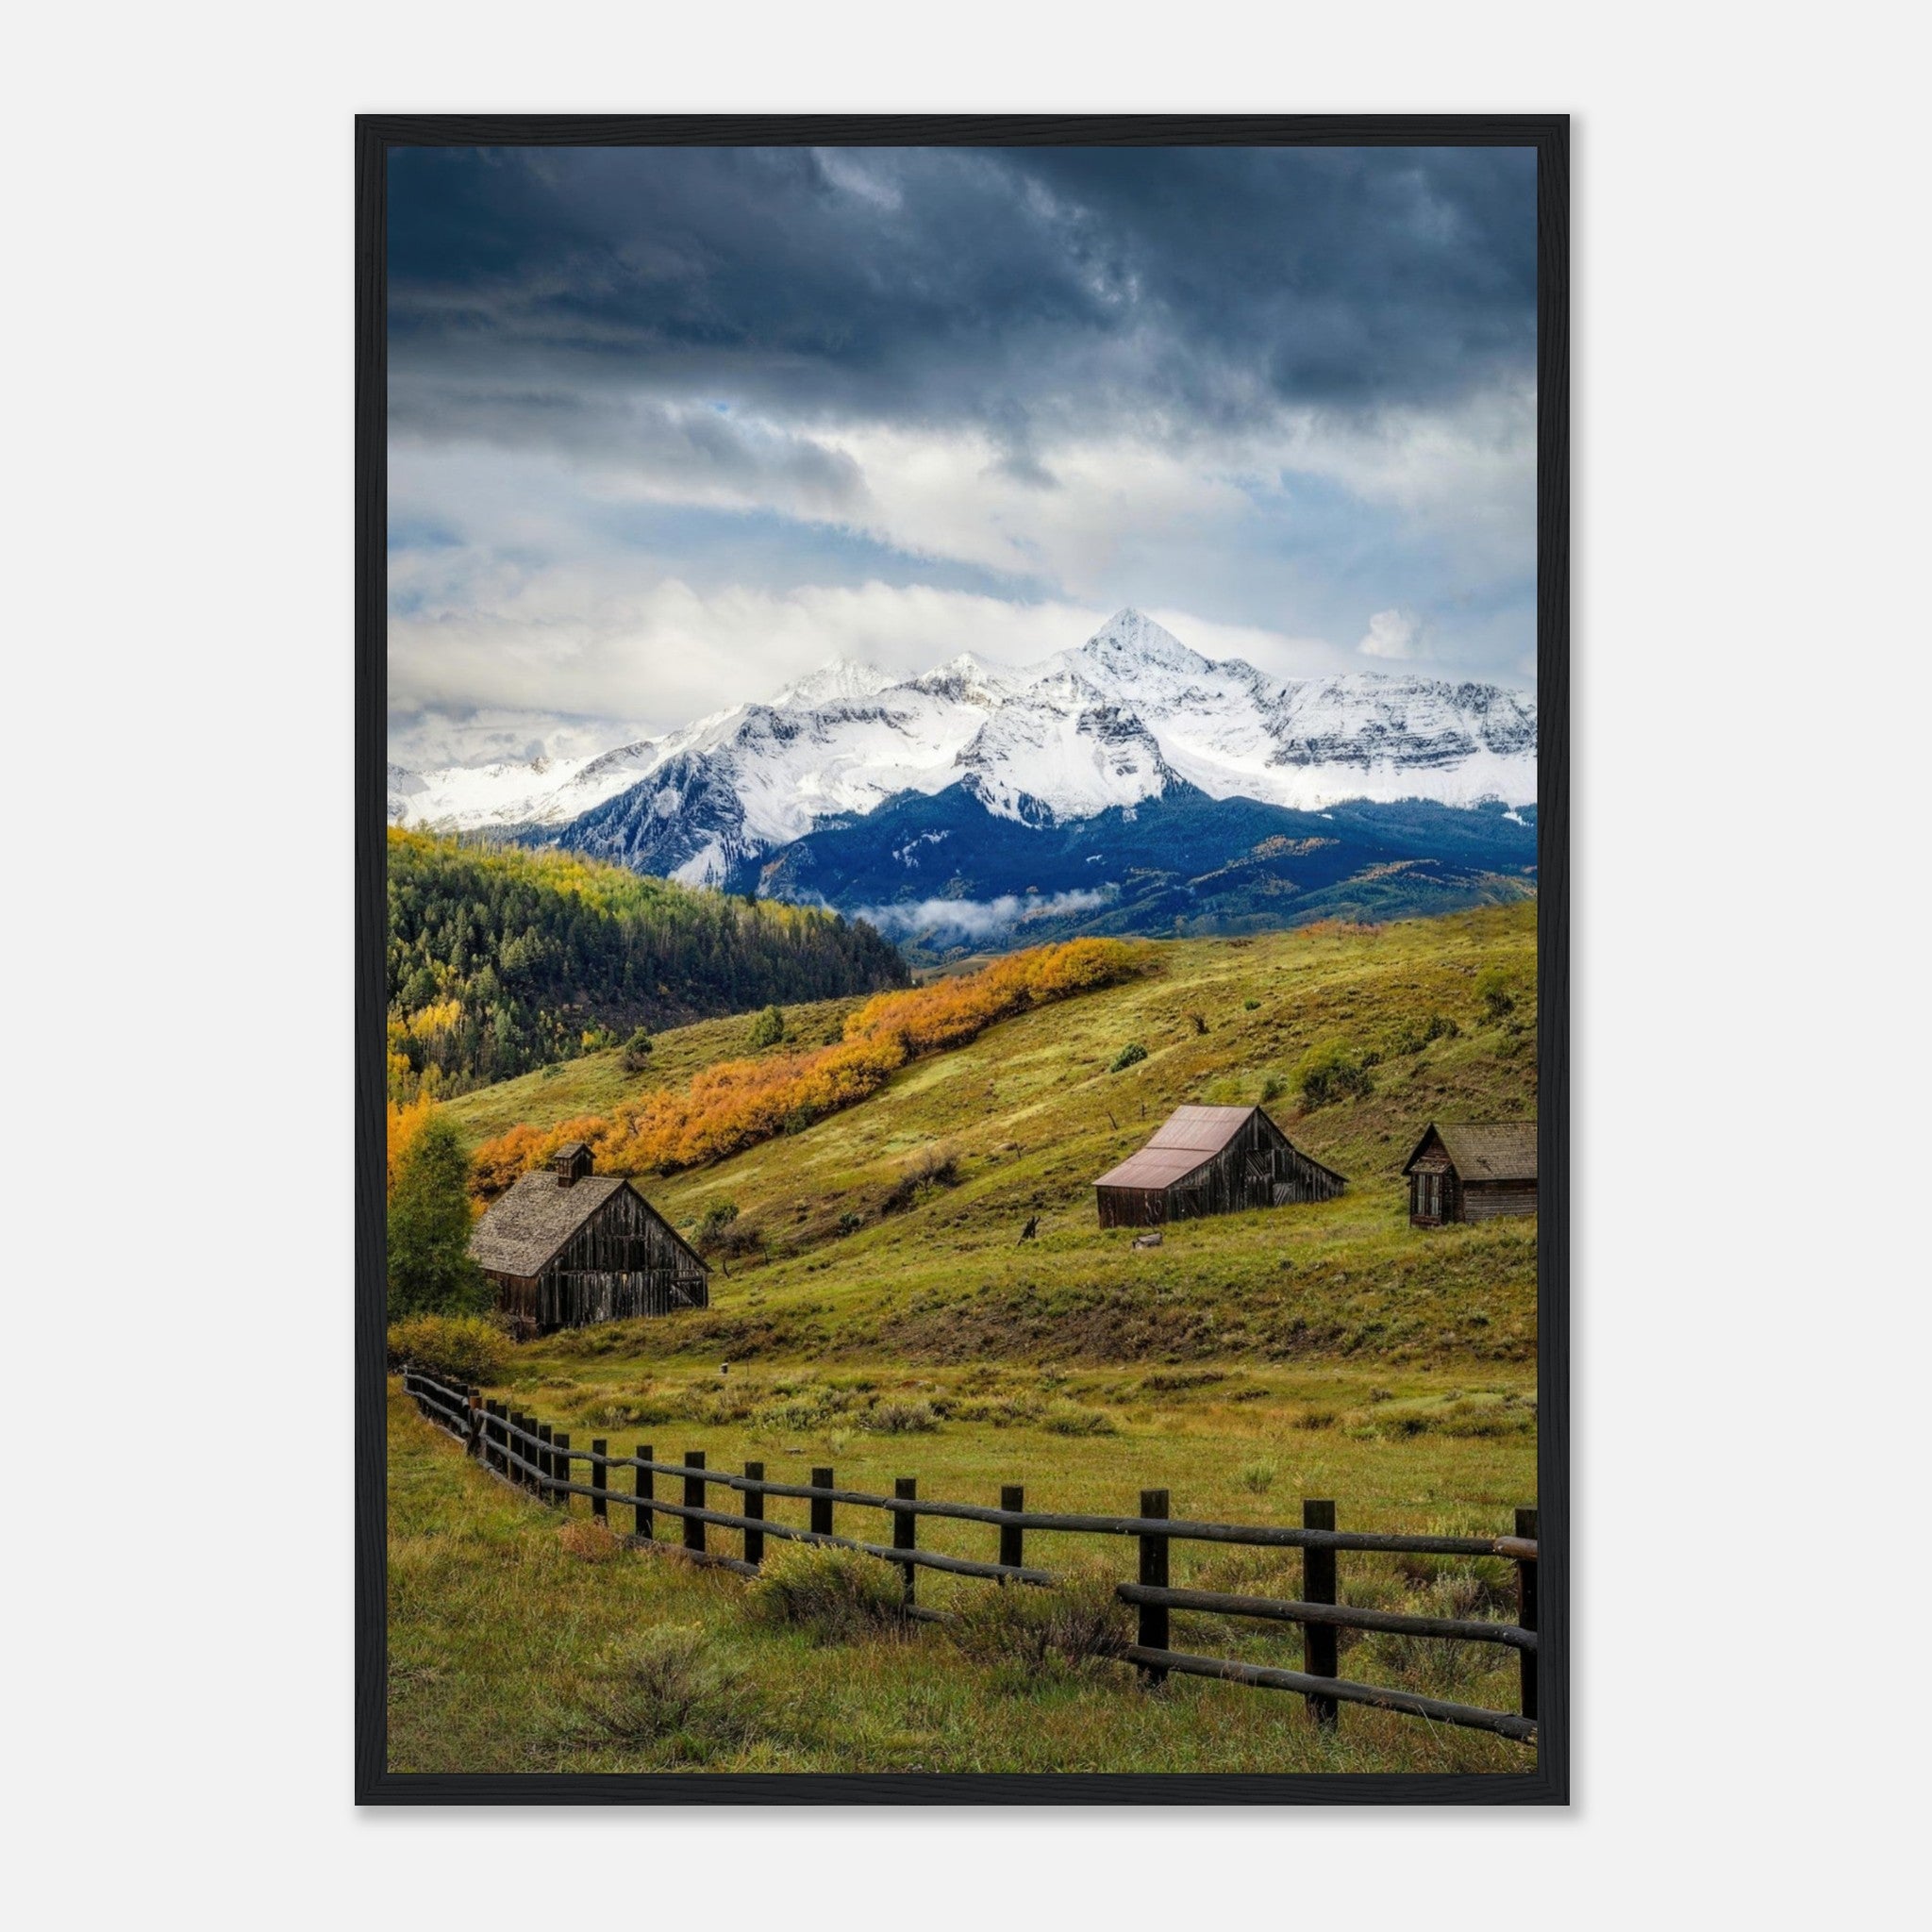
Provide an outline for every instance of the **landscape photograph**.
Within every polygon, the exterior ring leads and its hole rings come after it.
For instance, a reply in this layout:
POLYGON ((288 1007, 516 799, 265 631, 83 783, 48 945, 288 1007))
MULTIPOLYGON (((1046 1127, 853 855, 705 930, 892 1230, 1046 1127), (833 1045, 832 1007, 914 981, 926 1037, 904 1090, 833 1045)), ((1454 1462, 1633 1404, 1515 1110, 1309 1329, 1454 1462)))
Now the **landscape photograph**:
POLYGON ((1538 177, 1533 145, 398 145, 386 160, 386 1765, 391 1773, 599 1775, 1524 1774, 1539 1764, 1538 177))

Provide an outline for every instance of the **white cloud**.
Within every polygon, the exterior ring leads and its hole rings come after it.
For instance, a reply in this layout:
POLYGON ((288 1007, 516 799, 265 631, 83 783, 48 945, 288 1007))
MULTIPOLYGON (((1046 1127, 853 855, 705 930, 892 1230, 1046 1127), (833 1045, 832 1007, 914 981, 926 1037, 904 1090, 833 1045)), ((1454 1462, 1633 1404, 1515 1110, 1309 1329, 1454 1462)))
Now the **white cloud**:
POLYGON ((1412 612, 1392 608, 1371 614, 1368 630, 1356 647, 1360 653, 1374 658, 1403 659, 1416 658, 1424 627, 1420 619, 1412 612))
POLYGON ((613 564, 518 570, 485 552, 446 550, 412 554, 391 573, 404 605, 390 618, 390 702, 397 740, 415 732, 422 713, 444 720, 438 736, 450 742, 449 720, 479 720, 461 763, 505 756, 495 718, 571 720, 573 746, 582 745, 582 720, 610 719, 602 747, 675 728, 741 702, 762 700, 834 657, 858 658, 900 675, 914 675, 966 650, 995 659, 1029 661, 1083 641, 1110 612, 1064 603, 1020 607, 991 596, 871 583, 850 588, 804 587, 782 592, 737 587, 704 593, 673 577, 638 585, 613 564))
POLYGON ((541 751, 561 757, 673 729, 743 700, 764 698, 832 658, 864 658, 895 675, 913 675, 962 651, 1020 665, 1077 644, 1122 605, 1135 601, 1193 648, 1286 679, 1424 657, 1495 675, 1460 619, 1427 631, 1408 609, 1377 610, 1358 643, 1325 573, 1324 487, 1390 508, 1454 558, 1445 598, 1532 564, 1533 397, 1514 393, 1445 415, 1390 415, 1373 424, 1275 415, 1242 434, 1191 447, 1185 425, 1135 417, 1106 441, 1062 436, 1016 454, 979 432, 817 423, 808 429, 735 411, 729 424, 694 408, 625 413, 627 435, 579 450, 467 440, 432 447, 403 438, 391 446, 390 501, 397 530, 435 532, 391 550, 390 678, 397 761, 474 763, 541 751), (783 522, 746 525, 742 557, 731 525, 704 525, 694 553, 673 524, 665 555, 639 550, 625 506, 644 502, 717 512, 760 510, 783 522), (1018 595, 882 581, 788 584, 786 575, 866 569, 870 542, 945 575, 1028 585, 1018 595), (1280 625, 1242 578, 1257 561, 1257 533, 1274 518, 1302 545, 1302 562, 1276 560, 1280 625), (1298 478, 1319 486, 1306 513, 1298 478))
POLYGON ((849 512, 848 525, 903 551, 1056 582, 1072 595, 1107 603, 1124 564, 1150 545, 1193 532, 1197 538, 1245 514, 1250 501, 1236 483, 1210 468, 1139 441, 1058 444, 1032 450, 1030 464, 1014 466, 1007 451, 990 438, 967 433, 936 434, 874 426, 827 435, 826 443, 849 458, 866 485, 862 501, 849 512))
POLYGON ((904 193, 889 167, 879 166, 866 150, 825 147, 812 151, 824 175, 837 187, 886 211, 896 212, 904 204, 904 193))
MULTIPOLYGON (((453 548, 399 553, 391 559, 389 646, 391 758, 413 769, 542 756, 576 756, 662 733, 739 703, 764 700, 835 657, 859 659, 899 676, 915 676, 966 651, 993 662, 1025 665, 1082 643, 1118 607, 1058 601, 1022 605, 991 595, 877 583, 774 591, 740 586, 704 592, 675 577, 637 584, 620 562, 522 568, 485 549, 453 548)), ((1288 677, 1344 667, 1345 657, 1318 641, 1210 622, 1184 609, 1161 608, 1149 613, 1204 656, 1242 658, 1269 675, 1288 677)))
POLYGON ((555 444, 496 441, 485 409, 467 437, 462 410, 454 408, 433 447, 402 436, 391 444, 391 494, 394 512, 419 511, 500 543, 558 553, 583 544, 583 523, 602 507, 628 503, 773 513, 829 532, 855 533, 906 554, 1052 585, 1066 597, 1115 606, 1123 575, 1151 566, 1172 582, 1232 568, 1262 499, 1276 516, 1285 481, 1309 481, 1397 515, 1408 530, 1452 546, 1457 577, 1517 574, 1533 567, 1535 430, 1533 390, 1485 392, 1450 409, 1386 411, 1369 418, 1257 408, 1252 427, 1202 439, 1194 425, 1146 411, 1126 413, 1109 436, 1045 433, 1021 452, 978 430, 853 422, 799 424, 743 406, 729 413, 619 395, 595 419, 574 415, 555 444))
POLYGON ((458 765, 531 762, 540 758, 558 759, 586 758, 651 734, 642 723, 600 717, 589 720, 537 711, 491 708, 460 711, 430 708, 391 720, 388 735, 388 759, 414 772, 437 770, 458 765))
POLYGON ((957 934, 967 939, 981 939, 1033 920, 1093 909, 1108 902, 1110 892, 1096 890, 1064 891, 1049 895, 1004 895, 989 901, 934 898, 909 904, 894 904, 858 908, 852 916, 869 922, 889 936, 928 931, 957 934))

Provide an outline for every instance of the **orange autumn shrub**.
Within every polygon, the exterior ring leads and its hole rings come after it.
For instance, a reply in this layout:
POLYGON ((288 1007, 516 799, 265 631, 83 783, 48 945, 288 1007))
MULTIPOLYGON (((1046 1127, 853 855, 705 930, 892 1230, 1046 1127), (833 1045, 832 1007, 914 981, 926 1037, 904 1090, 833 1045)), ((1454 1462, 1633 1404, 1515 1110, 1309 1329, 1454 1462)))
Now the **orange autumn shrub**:
POLYGON ((967 1043, 991 1024, 1032 1008, 1120 981, 1140 970, 1145 949, 1114 940, 1082 939, 1008 956, 975 973, 874 997, 847 1019, 841 1041, 817 1050, 723 1062, 701 1071, 685 1090, 658 1089, 617 1107, 608 1117, 584 1116, 545 1132, 522 1123, 477 1149, 473 1186, 485 1199, 504 1191, 522 1172, 548 1162, 558 1146, 575 1138, 591 1144, 598 1170, 614 1174, 672 1173, 716 1161, 824 1117, 876 1093, 895 1071, 921 1056, 967 1043))
POLYGON ((473 1193, 489 1200, 508 1190, 523 1173, 539 1164, 539 1154, 544 1136, 536 1127, 520 1122, 499 1136, 481 1144, 473 1158, 470 1187, 473 1193))
POLYGON ((558 1149, 574 1141, 583 1141, 596 1149, 609 1124, 600 1115, 577 1116, 544 1131, 523 1122, 480 1145, 472 1159, 471 1191, 485 1202, 507 1191, 523 1173, 551 1164, 558 1149))

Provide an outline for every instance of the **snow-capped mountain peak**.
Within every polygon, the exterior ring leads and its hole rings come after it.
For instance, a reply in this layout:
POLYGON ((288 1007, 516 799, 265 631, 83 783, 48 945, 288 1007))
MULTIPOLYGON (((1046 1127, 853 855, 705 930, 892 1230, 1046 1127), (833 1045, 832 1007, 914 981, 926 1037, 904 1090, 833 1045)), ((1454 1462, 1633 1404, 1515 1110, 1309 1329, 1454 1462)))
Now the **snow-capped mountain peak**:
POLYGON ((771 703, 743 703, 665 735, 587 758, 419 774, 391 767, 388 806, 392 822, 448 829, 550 827, 562 843, 689 879, 716 878, 832 819, 864 818, 891 797, 963 787, 995 816, 1035 825, 1077 821, 1190 785, 1211 797, 1316 810, 1344 800, 1532 803, 1536 795, 1535 700, 1491 685, 1366 674, 1279 683, 1240 659, 1209 660, 1139 611, 1124 608, 1079 646, 1019 669, 968 653, 905 681, 859 660, 840 658, 789 685, 771 703))
POLYGON ((1211 662, 1188 647, 1165 628, 1135 608, 1127 608, 1118 612, 1082 645, 1077 655, 1115 676, 1155 666, 1168 672, 1197 673, 1208 670, 1211 662))
POLYGON ((899 680, 865 661, 845 658, 835 658, 782 689, 772 701, 774 708, 810 709, 830 704, 860 702, 892 687, 899 680))

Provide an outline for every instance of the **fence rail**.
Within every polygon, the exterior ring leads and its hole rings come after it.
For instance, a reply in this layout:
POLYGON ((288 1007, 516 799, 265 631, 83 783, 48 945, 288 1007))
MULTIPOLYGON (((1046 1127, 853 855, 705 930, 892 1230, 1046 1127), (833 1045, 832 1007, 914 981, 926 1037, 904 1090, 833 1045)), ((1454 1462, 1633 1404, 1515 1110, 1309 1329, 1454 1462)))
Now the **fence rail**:
POLYGON ((491 1473, 543 1503, 564 1507, 580 1495, 608 1527, 612 1505, 631 1515, 630 1543, 758 1577, 767 1539, 850 1550, 899 1567, 906 1611, 923 1621, 943 1621, 948 1614, 915 1603, 918 1571, 1043 1588, 1058 1581, 1054 1573, 1024 1562, 1027 1532, 1135 1539, 1139 1552, 1139 1581, 1117 1584, 1116 1595, 1138 1611, 1138 1640, 1124 1655, 1150 1685, 1182 1674, 1303 1695, 1316 1723, 1332 1729, 1345 1702, 1534 1742, 1537 1735, 1537 1522, 1534 1508, 1517 1510, 1515 1535, 1485 1538, 1378 1534, 1338 1530, 1332 1502, 1307 1501, 1302 1525, 1239 1525, 1172 1517, 1167 1491, 1142 1491, 1137 1516, 1027 1511, 1021 1486, 1003 1487, 999 1508, 919 1497, 913 1477, 899 1478, 892 1496, 836 1487, 832 1468, 814 1469, 808 1485, 769 1480, 760 1462, 746 1462, 742 1474, 710 1469, 700 1451, 676 1461, 659 1460, 649 1444, 614 1456, 602 1437, 577 1449, 567 1433, 469 1388, 412 1367, 404 1370, 404 1388, 424 1416, 451 1434, 491 1473), (1504 1557, 1517 1566, 1517 1622, 1434 1617, 1346 1605, 1339 1600, 1337 1557, 1341 1553, 1504 1557), (1338 1634, 1344 1629, 1504 1646, 1520 1656, 1519 1709, 1513 1713, 1451 1702, 1392 1687, 1353 1682, 1338 1674, 1338 1634), (1170 1586, 1168 1551, 1177 1541, 1300 1549, 1303 1594, 1285 1600, 1170 1586), (1169 1641, 1174 1611, 1294 1624, 1304 1629, 1305 1669, 1301 1672, 1174 1650, 1169 1641), (984 1561, 918 1547, 918 1523, 922 1517, 987 1524, 999 1530, 999 1560, 984 1561), (892 1527, 890 1545, 836 1534, 833 1512, 838 1505, 883 1512, 892 1527), (808 1506, 808 1527, 768 1516, 768 1498, 802 1501, 808 1506), (716 1527, 742 1539, 740 1557, 708 1547, 708 1531, 716 1527), (712 1488, 741 1496, 741 1513, 708 1507, 712 1488), (656 1533, 660 1514, 679 1523, 680 1542, 667 1545, 656 1533), (681 1503, 658 1493, 659 1476, 682 1483, 681 1503), (628 1490, 612 1486, 618 1471, 630 1472, 628 1490), (588 1464, 590 1481, 575 1480, 576 1465, 588 1464))

